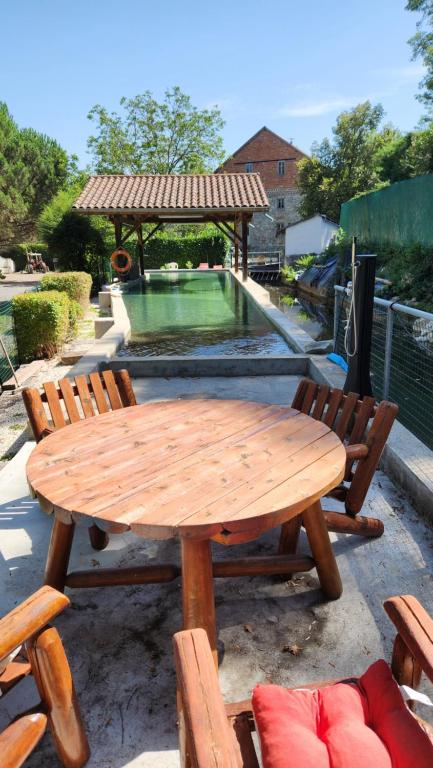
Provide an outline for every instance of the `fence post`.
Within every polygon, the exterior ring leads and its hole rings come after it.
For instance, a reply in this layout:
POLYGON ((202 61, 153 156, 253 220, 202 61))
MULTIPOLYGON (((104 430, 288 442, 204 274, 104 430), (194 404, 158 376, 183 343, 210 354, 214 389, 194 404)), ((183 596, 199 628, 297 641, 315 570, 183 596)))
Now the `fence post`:
POLYGON ((333 351, 337 353, 337 340, 339 320, 338 305, 338 293, 337 286, 334 286, 334 308, 333 331, 333 351))
POLYGON ((392 345, 393 330, 394 318, 392 304, 390 304, 387 309, 386 337, 385 340, 384 369, 383 392, 383 398, 387 399, 389 395, 390 379, 391 367, 392 345))

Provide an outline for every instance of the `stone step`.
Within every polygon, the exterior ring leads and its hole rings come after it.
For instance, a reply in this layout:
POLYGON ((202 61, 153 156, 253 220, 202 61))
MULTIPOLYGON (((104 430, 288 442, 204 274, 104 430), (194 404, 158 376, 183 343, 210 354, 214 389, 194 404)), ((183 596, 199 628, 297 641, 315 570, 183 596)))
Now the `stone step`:
POLYGON ((20 387, 29 379, 40 371, 44 365, 44 361, 40 360, 36 360, 28 364, 22 365, 16 370, 16 378, 12 376, 2 384, 2 390, 14 390, 20 387))

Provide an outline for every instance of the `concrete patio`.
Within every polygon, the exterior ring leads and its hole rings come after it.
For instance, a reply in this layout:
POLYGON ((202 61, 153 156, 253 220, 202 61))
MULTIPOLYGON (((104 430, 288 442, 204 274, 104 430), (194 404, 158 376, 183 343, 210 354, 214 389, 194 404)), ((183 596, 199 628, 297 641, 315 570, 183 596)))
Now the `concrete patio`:
MULTIPOLYGON (((269 577, 216 580, 215 585, 221 680, 224 695, 230 700, 246 698, 257 681, 270 681, 288 685, 362 672, 375 658, 389 657, 394 631, 382 609, 383 599, 396 593, 411 593, 418 597, 433 615, 433 532, 413 509, 405 496, 382 472, 377 473, 366 502, 367 514, 383 519, 386 531, 382 539, 369 541, 356 537, 331 535, 345 589, 339 602, 324 602, 314 571, 290 581, 269 577)), ((88 764, 92 768, 119 768, 128 766, 170 768, 178 765, 174 674, 170 636, 181 627, 180 583, 176 581, 169 584, 68 591, 72 606, 56 620, 69 656, 93 754, 88 764)), ((24 467, 33 444, 28 442, 0 473, 0 516, 2 530, 0 576, 4 587, 0 600, 1 616, 41 585, 51 521, 28 494, 24 467)), ((297 377, 269 376, 265 377, 134 380, 139 401, 184 397, 240 398, 289 405, 297 384, 297 377)), ((73 567, 167 561, 178 561, 178 544, 174 541, 153 542, 137 539, 132 534, 113 536, 107 551, 91 551, 85 529, 78 531, 71 560, 73 567)), ((258 541, 232 550, 215 545, 215 558, 233 557, 234 551, 265 553, 275 550, 279 533, 275 529, 258 541)), ((24 682, 5 699, 0 710, 0 728, 22 702, 23 685, 29 707, 36 698, 31 680, 24 682)), ((26 764, 31 768, 59 765, 47 737, 26 764)))

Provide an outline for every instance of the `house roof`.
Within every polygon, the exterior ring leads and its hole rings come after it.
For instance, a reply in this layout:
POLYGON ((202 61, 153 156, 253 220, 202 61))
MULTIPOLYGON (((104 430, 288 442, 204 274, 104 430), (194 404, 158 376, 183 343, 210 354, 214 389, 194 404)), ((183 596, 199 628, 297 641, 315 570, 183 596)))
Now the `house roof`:
POLYGON ((244 149, 256 139, 262 132, 266 132, 277 138, 281 142, 291 149, 295 149, 299 153, 306 157, 308 157, 305 153, 292 143, 288 141, 270 129, 266 126, 263 126, 246 141, 223 162, 221 166, 216 169, 216 173, 224 171, 224 166, 228 159, 234 158, 244 149))
POLYGON ((255 173, 224 174, 158 175, 100 175, 90 177, 83 191, 73 205, 73 209, 84 214, 149 214, 153 216, 175 214, 180 216, 238 212, 254 213, 266 211, 270 206, 259 175, 255 173))
POLYGON ((297 221, 287 225, 285 229, 289 229, 290 228, 307 222, 317 217, 319 217, 324 221, 328 223, 333 225, 338 228, 339 226, 337 223, 331 220, 324 214, 317 213, 306 218, 297 220, 297 221))

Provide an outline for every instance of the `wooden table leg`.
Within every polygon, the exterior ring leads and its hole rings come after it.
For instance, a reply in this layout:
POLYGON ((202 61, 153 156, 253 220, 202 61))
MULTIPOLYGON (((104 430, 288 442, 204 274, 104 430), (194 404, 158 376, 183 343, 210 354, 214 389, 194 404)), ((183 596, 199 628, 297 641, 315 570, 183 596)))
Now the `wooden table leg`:
POLYGON ((325 520, 320 501, 318 501, 303 512, 303 522, 315 562, 318 575, 321 586, 326 596, 330 599, 338 599, 342 593, 342 584, 338 568, 332 548, 325 520))
POLYGON ((45 570, 45 576, 44 583, 63 592, 64 590, 75 526, 75 523, 66 524, 54 517, 45 570))
POLYGON ((213 583, 211 545, 209 540, 198 541, 191 539, 181 538, 182 575, 183 627, 189 629, 200 627, 204 628, 207 632, 215 663, 218 667, 214 592, 213 583))
POLYGON ((296 554, 300 532, 302 524, 302 515, 298 515, 287 522, 281 525, 280 538, 279 543, 278 554, 296 554))

